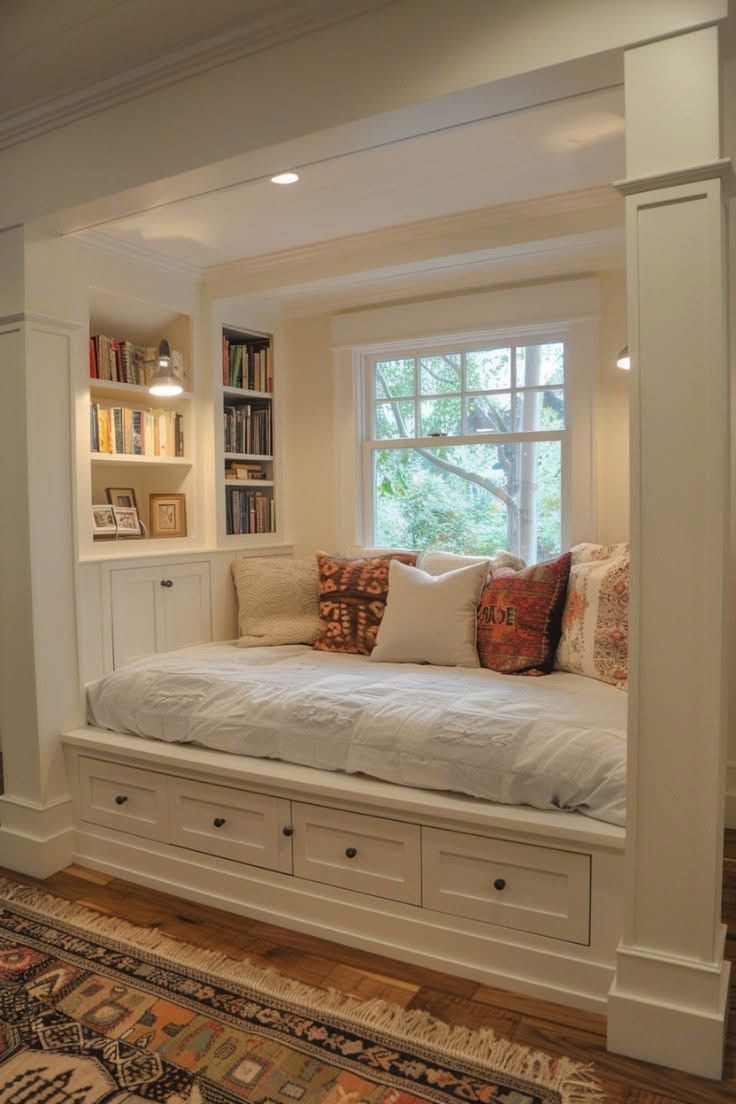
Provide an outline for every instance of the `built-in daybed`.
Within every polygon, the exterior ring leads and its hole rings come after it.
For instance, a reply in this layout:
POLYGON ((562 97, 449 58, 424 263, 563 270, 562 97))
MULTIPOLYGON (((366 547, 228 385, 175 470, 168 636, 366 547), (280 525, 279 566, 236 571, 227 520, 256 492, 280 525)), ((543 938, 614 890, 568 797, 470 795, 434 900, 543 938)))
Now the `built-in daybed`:
POLYGON ((613 974, 615 948, 621 929, 626 694, 612 686, 563 671, 541 678, 514 678, 486 670, 371 663, 366 657, 323 653, 301 646, 243 649, 222 643, 160 655, 111 673, 87 689, 91 727, 66 734, 65 743, 77 807, 76 860, 99 869, 272 922, 494 984, 528 991, 585 1007, 603 1007, 613 974))

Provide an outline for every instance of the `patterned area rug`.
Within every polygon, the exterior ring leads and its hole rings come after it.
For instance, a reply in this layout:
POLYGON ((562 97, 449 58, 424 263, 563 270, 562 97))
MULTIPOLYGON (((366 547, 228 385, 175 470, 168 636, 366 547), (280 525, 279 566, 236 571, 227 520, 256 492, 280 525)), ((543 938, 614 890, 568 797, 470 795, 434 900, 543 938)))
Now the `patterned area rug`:
POLYGON ((423 1013, 380 1002, 361 1002, 332 991, 314 989, 279 974, 202 950, 0 879, 0 1104, 136 1104, 145 1100, 178 1104, 492 1104, 591 1104, 601 1098, 587 1068, 497 1039, 493 1033, 448 1026, 423 1013))

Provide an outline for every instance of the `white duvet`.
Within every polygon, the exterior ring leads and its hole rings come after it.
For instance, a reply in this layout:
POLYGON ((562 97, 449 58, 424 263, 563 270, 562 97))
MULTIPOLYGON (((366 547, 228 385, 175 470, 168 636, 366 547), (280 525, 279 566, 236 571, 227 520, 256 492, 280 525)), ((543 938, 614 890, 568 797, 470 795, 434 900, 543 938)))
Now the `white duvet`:
POLYGON ((150 738, 333 770, 358 773, 410 786, 457 792, 497 802, 576 811, 620 826, 625 822, 626 693, 583 676, 557 672, 545 677, 504 676, 487 670, 370 663, 364 657, 326 654, 300 645, 240 650, 232 644, 216 644, 149 657, 101 679, 88 688, 89 718, 95 725, 150 738))

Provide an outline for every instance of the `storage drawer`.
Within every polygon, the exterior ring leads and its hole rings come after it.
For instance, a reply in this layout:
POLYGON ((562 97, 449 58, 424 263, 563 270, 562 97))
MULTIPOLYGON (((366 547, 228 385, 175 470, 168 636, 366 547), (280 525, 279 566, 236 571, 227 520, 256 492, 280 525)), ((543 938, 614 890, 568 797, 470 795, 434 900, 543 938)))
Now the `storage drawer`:
POLYGON ((129 767, 82 756, 79 760, 80 781, 80 815, 83 820, 151 839, 166 841, 168 830, 166 776, 142 769, 129 767))
POLYGON ((170 840, 174 844, 229 859, 291 874, 291 837, 290 802, 283 799, 201 782, 170 778, 168 782, 170 821, 170 840))
POLYGON ((420 829, 416 826, 386 819, 294 802, 292 809, 294 832, 294 873, 300 877, 381 897, 416 904, 421 901, 420 844, 420 829))
POLYGON ((589 938, 590 859, 588 855, 440 830, 425 828, 422 833, 423 881, 423 904, 426 908, 525 931, 586 944, 589 938))

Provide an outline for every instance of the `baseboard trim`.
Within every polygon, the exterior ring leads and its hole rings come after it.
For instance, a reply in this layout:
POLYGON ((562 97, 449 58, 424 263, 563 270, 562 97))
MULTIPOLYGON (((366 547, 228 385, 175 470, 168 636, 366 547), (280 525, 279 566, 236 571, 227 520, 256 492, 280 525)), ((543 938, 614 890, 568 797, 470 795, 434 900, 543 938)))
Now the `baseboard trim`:
POLYGON ((736 829, 736 760, 730 760, 727 765, 727 781, 725 801, 725 824, 727 828, 736 829))
POLYGON ((0 864, 10 870, 38 878, 46 878, 71 863, 74 842, 73 821, 73 809, 70 797, 64 796, 44 805, 5 794, 0 797, 0 864))

